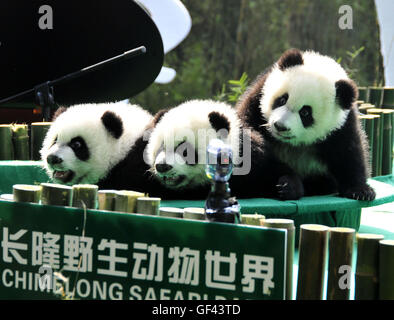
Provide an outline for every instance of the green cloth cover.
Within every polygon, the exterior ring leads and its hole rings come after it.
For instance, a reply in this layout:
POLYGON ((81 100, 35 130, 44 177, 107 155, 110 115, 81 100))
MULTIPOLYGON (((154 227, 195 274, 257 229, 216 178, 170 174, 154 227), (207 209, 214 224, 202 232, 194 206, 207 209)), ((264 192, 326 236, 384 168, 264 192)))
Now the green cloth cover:
MULTIPOLYGON (((394 179, 393 175, 388 175, 374 178, 369 180, 370 185, 375 189, 377 196, 375 200, 370 202, 353 200, 332 195, 326 196, 321 196, 305 197, 296 201, 283 201, 263 198, 239 199, 241 207, 241 213, 246 214, 260 213, 264 215, 268 218, 286 218, 294 220, 296 227, 305 223, 315 223, 330 226, 336 226, 351 227, 358 230, 360 223, 361 208, 375 206, 394 201, 394 179)), ((0 161, 0 194, 5 193, 12 193, 12 186, 17 183, 28 184, 38 184, 42 182, 47 182, 50 180, 42 167, 42 162, 38 161, 0 161)), ((167 200, 169 201, 162 200, 161 206, 182 208, 187 207, 204 207, 205 199, 203 200, 167 200)))

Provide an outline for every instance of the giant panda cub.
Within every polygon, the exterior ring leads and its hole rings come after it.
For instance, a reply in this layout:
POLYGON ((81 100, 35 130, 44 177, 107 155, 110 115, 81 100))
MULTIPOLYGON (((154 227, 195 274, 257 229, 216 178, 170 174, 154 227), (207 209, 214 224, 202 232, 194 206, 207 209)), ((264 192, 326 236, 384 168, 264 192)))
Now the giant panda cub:
MULTIPOLYGON (((326 194, 336 192, 341 196, 359 200, 373 200, 376 192, 366 183, 370 169, 367 143, 365 134, 361 128, 357 116, 357 111, 354 103, 358 95, 357 87, 338 63, 331 58, 311 51, 302 52, 296 49, 292 49, 285 52, 276 63, 256 79, 237 104, 238 113, 244 124, 250 126, 261 133, 264 143, 264 153, 275 158, 282 168, 272 173, 276 182, 277 196, 282 199, 297 199, 305 195, 326 194)), ((272 172, 266 172, 267 176, 272 172)))
POLYGON ((101 189, 142 189, 145 179, 143 169, 138 162, 143 151, 135 145, 152 119, 150 114, 138 106, 129 104, 125 102, 116 103, 90 104, 77 105, 67 108, 59 108, 55 114, 53 122, 44 140, 41 155, 45 169, 54 182, 68 185, 79 184, 98 184, 101 189))
POLYGON ((220 138, 232 146, 234 155, 234 162, 236 162, 238 153, 240 128, 239 121, 235 112, 231 107, 224 103, 210 100, 191 100, 169 110, 163 111, 151 133, 146 151, 146 159, 156 180, 169 190, 165 197, 184 199, 204 199, 209 193, 209 181, 205 173, 206 155, 206 150, 210 140, 216 138, 220 138))
POLYGON ((154 177, 164 188, 161 192, 161 196, 165 198, 190 199, 206 199, 210 189, 210 183, 205 172, 206 166, 206 152, 208 144, 213 139, 218 138, 232 147, 234 168, 241 169, 245 163, 249 162, 244 171, 240 170, 238 176, 235 169, 229 183, 233 196, 242 197, 265 196, 263 188, 254 188, 253 179, 261 179, 261 174, 255 173, 261 169, 261 163, 266 163, 260 152, 261 141, 248 130, 244 131, 235 109, 226 103, 209 100, 191 100, 167 111, 161 111, 149 139, 145 156, 154 177))

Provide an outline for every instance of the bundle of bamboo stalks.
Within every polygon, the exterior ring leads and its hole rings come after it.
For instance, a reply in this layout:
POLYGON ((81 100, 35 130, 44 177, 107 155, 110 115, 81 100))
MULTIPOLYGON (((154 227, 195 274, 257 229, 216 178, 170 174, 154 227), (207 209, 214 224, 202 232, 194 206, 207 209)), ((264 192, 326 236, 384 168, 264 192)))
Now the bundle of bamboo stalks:
POLYGON ((0 160, 32 160, 36 161, 41 159, 39 152, 41 148, 47 131, 52 123, 48 122, 37 122, 30 125, 24 124, 4 124, 0 125, 0 160))
POLYGON ((392 174, 393 153, 394 139, 394 88, 390 87, 361 87, 359 90, 359 100, 357 104, 360 113, 359 118, 368 138, 371 158, 372 176, 378 176, 392 174))
POLYGON ((350 228, 330 228, 320 225, 300 225, 298 278, 296 299, 307 299, 320 300, 324 299, 325 277, 325 271, 327 268, 327 283, 326 300, 350 300, 350 291, 353 271, 352 260, 355 238, 357 245, 357 259, 355 272, 354 295, 354 300, 394 299, 394 240, 383 240, 383 235, 371 234, 355 234, 355 230, 350 228))

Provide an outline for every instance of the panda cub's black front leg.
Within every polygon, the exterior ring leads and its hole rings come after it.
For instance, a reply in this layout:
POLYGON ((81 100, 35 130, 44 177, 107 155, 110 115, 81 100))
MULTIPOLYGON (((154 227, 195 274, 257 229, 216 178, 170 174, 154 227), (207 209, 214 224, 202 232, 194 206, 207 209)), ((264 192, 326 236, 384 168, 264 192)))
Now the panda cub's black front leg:
POLYGON ((371 187, 367 184, 363 184, 363 185, 355 187, 350 187, 346 189, 341 192, 341 195, 347 198, 364 201, 371 201, 375 199, 376 195, 376 194, 372 187, 371 187))
POLYGON ((297 200, 304 196, 304 187, 302 181, 299 176, 295 175, 297 174, 294 174, 290 175, 285 175, 280 177, 276 186, 277 188, 278 195, 281 200, 297 200))

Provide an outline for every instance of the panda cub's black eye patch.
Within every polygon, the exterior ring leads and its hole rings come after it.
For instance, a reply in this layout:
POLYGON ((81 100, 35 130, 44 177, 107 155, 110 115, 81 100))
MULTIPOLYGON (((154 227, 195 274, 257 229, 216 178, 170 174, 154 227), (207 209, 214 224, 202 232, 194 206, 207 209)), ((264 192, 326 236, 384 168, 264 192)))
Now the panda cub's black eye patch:
POLYGON ((89 150, 84 139, 83 138, 78 136, 78 137, 73 138, 69 143, 68 145, 74 152, 77 158, 78 158, 83 161, 85 161, 89 159, 90 155, 89 150))
POLYGON ((312 114, 312 107, 308 105, 304 105, 299 111, 300 118, 305 128, 309 127, 313 125, 314 121, 312 114))
POLYGON ((198 153, 191 144, 185 141, 179 144, 176 148, 176 153, 180 154, 185 161, 187 165, 196 165, 198 161, 198 153))
POLYGON ((288 93, 286 93, 281 96, 275 99, 274 103, 273 104, 272 109, 274 109, 282 106, 285 105, 289 97, 288 93))
POLYGON ((55 145, 57 141, 58 138, 57 135, 51 145, 51 147, 55 145))

